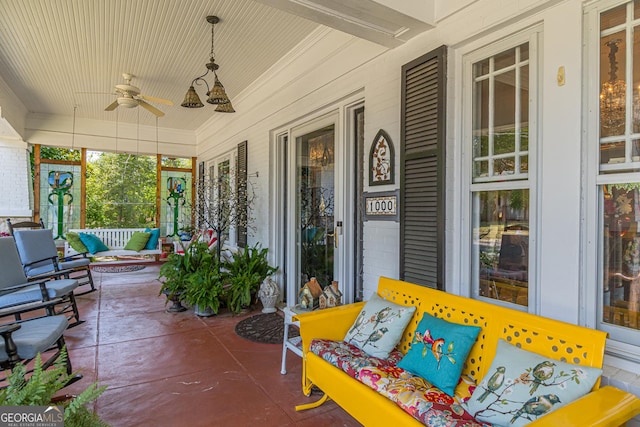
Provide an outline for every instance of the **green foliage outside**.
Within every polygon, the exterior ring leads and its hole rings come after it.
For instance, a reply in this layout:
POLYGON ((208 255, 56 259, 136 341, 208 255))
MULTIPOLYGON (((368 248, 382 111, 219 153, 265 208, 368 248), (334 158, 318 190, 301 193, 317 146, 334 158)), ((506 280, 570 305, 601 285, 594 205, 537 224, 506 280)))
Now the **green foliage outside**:
POLYGON ((156 166, 155 157, 128 154, 108 153, 97 153, 87 164, 86 192, 87 196, 86 228, 123 228, 150 227, 155 225, 156 166))
POLYGON ((89 385, 85 391, 75 397, 58 402, 54 397, 74 376, 66 373, 67 352, 63 350, 53 366, 46 370, 42 368, 42 361, 39 353, 36 357, 32 375, 28 377, 24 365, 18 364, 7 378, 8 386, 0 390, 0 406, 39 406, 60 405, 64 406, 64 426, 69 427, 108 427, 107 423, 103 422, 94 412, 88 409, 86 405, 92 402, 105 391, 106 386, 99 386, 95 383, 89 385))

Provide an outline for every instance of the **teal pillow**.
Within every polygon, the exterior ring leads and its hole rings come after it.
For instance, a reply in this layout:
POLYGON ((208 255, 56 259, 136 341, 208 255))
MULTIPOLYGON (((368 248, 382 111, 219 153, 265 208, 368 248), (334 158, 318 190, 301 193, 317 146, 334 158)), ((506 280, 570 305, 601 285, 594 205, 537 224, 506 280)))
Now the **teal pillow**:
POLYGON ((92 234, 84 233, 79 233, 79 237, 81 241, 86 247, 89 253, 93 254, 104 251, 108 251, 109 249, 98 237, 92 234))
POLYGON ((126 250, 132 250, 138 252, 143 249, 144 249, 149 239, 151 234, 147 232, 134 232, 129 240, 126 244, 124 248, 126 250))
POLYGON ((468 412, 478 420, 498 425, 521 426, 537 419, 541 416, 571 402, 588 393, 602 373, 601 369, 575 365, 563 362, 515 347, 503 340, 499 340, 496 355, 485 377, 479 384, 466 404, 468 412))
POLYGON ((150 232, 150 236, 144 248, 144 249, 153 250, 157 249, 158 243, 158 241, 160 237, 160 229, 158 228, 151 229, 146 227, 145 232, 150 232))
POLYGON ((87 253, 88 251, 87 247, 82 243, 78 234, 74 232, 66 232, 65 237, 72 249, 79 253, 87 253))
POLYGON ((345 336, 344 341, 356 346, 371 356, 386 359, 399 341, 416 308, 412 306, 402 306, 383 299, 375 293, 367 302, 360 312, 355 321, 345 336))
POLYGON ((425 379, 448 395, 453 396, 455 388, 459 380, 463 366, 481 328, 477 326, 463 325, 449 322, 424 313, 423 317, 417 327, 409 350, 397 366, 425 379))

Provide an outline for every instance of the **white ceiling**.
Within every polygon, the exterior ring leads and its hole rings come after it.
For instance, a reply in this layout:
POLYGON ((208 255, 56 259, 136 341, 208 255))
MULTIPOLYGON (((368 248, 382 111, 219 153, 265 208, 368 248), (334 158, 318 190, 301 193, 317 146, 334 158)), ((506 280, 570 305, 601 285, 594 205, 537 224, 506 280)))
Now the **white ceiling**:
MULTIPOLYGON (((75 105, 77 118, 83 118, 155 125, 155 116, 141 108, 128 109, 121 107, 107 113, 103 109, 116 99, 112 86, 123 83, 122 72, 135 74, 132 84, 140 88, 143 94, 172 100, 175 105, 152 104, 167 114, 159 120, 159 127, 194 131, 214 115, 214 106, 207 104, 201 109, 187 109, 179 106, 192 80, 206 71, 211 45, 211 25, 205 21, 207 15, 217 15, 221 22, 215 26, 215 58, 220 67, 218 75, 232 101, 288 52, 321 26, 326 25, 389 47, 396 46, 431 27, 435 0, 400 0, 402 10, 389 6, 394 0, 63 0, 0 0, 0 79, 9 87, 30 113, 70 117, 75 105), (426 13, 413 13, 417 9, 426 13)), ((195 87, 204 103, 206 88, 195 87)), ((456 0, 456 3, 468 3, 473 0, 456 0)), ((210 74, 206 79, 211 86, 213 80, 210 74)))

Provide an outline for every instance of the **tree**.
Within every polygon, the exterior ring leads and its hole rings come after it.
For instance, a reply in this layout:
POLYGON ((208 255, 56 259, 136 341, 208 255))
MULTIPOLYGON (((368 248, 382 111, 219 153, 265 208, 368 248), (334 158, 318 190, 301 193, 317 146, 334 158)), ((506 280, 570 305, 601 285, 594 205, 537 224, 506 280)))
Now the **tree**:
POLYGON ((156 169, 156 161, 153 157, 121 153, 100 153, 87 163, 87 204, 86 227, 106 227, 119 228, 153 226, 155 217, 156 169))
POLYGON ((217 251, 217 259, 220 260, 222 241, 222 236, 228 233, 231 227, 251 229, 252 218, 252 205, 255 198, 255 194, 252 183, 237 179, 235 172, 216 176, 204 176, 200 178, 197 188, 196 199, 196 206, 191 208, 197 223, 202 228, 208 228, 213 230, 218 238, 217 251))

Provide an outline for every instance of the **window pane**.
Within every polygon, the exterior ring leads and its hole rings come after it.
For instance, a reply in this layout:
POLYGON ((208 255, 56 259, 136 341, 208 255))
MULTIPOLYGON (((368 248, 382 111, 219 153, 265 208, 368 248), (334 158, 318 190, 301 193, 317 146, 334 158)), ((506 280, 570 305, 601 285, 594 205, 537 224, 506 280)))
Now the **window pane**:
POLYGON ((520 171, 523 173, 527 173, 529 169, 528 168, 528 162, 529 160, 527 155, 523 156, 521 156, 520 161, 521 162, 520 167, 520 171))
POLYGON ((494 160, 494 175, 509 175, 515 172, 515 157, 509 157, 507 158, 499 158, 494 160))
POLYGON ((634 36, 633 51, 633 86, 632 95, 633 99, 632 108, 632 124, 634 133, 640 133, 640 27, 634 27, 634 31, 633 38, 634 36))
POLYGON ((475 258, 473 264, 476 269, 474 273, 476 288, 481 296, 526 306, 528 305, 529 225, 529 191, 525 189, 520 190, 490 191, 474 193, 474 208, 473 253, 475 258))
POLYGON ((605 30, 624 23, 626 18, 626 5, 622 5, 607 11, 601 15, 600 22, 600 29, 605 30))
POLYGON ((640 221, 640 200, 639 196, 640 182, 631 184, 621 184, 601 187, 601 204, 603 211, 602 249, 603 257, 602 263, 603 269, 603 321, 609 323, 629 328, 640 329, 638 317, 640 298, 640 229, 637 225, 640 221))
POLYGON ((529 109, 529 84, 528 86, 529 78, 529 66, 525 65, 520 70, 520 125, 521 129, 520 142, 520 148, 523 152, 528 150, 528 145, 529 109))
POLYGON ((601 56, 600 63, 600 136, 604 137, 620 135, 624 134, 625 130, 626 116, 626 87, 625 78, 626 56, 625 32, 623 31, 601 38, 600 47, 601 56))
POLYGON ((529 46, 527 42, 519 47, 520 49, 520 61, 525 61, 529 59, 529 46))
POLYGON ((625 141, 613 141, 615 142, 603 143, 600 146, 600 152, 601 164, 612 164, 623 163, 625 160, 625 141))
POLYGON ((494 109, 494 126, 501 131, 505 126, 510 129, 514 129, 514 122, 516 117, 515 112, 516 87, 515 70, 513 70, 496 76, 494 87, 495 94, 494 109))
POLYGON ((489 59, 486 59, 474 64, 473 70, 474 68, 474 77, 479 77, 485 75, 489 73, 489 59))
POLYGON ((497 71, 501 69, 515 64, 515 48, 508 50, 499 54, 495 56, 494 63, 494 70, 497 71))

